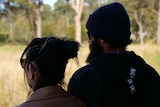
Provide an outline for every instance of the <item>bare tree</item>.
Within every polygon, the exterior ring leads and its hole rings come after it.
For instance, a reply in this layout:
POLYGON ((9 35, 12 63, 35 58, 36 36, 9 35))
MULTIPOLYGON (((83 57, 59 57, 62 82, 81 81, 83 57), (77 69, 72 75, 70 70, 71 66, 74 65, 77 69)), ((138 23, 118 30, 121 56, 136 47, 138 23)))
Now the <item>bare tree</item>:
POLYGON ((75 12, 74 16, 75 24, 75 40, 76 40, 81 43, 81 17, 83 9, 84 1, 85 0, 69 0, 68 2, 70 6, 74 11, 75 12))
POLYGON ((157 33, 157 44, 160 44, 160 0, 158 2, 158 20, 157 33))
POLYGON ((43 0, 37 0, 36 2, 33 0, 28 0, 28 3, 32 6, 31 11, 30 10, 33 19, 34 25, 34 30, 36 37, 41 37, 41 19, 42 21, 41 17, 41 13, 43 10, 43 0))
POLYGON ((138 34, 140 38, 138 39, 140 39, 140 43, 143 44, 144 42, 144 37, 148 34, 146 33, 148 32, 144 31, 144 27, 142 23, 143 9, 140 14, 139 13, 139 17, 136 11, 134 13, 134 18, 139 28, 138 33, 138 34))
POLYGON ((157 15, 158 19, 157 20, 157 36, 156 40, 157 44, 160 44, 160 0, 152 0, 151 5, 152 12, 153 12, 157 15))

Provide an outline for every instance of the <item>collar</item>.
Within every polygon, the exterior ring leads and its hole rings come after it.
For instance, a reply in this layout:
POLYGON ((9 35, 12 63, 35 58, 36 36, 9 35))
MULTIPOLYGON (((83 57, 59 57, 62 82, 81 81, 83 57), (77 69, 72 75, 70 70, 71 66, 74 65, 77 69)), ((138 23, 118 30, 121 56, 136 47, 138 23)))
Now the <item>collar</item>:
POLYGON ((66 97, 71 95, 69 94, 60 86, 45 86, 47 87, 43 87, 39 89, 38 89, 35 91, 33 93, 30 97, 27 102, 36 100, 40 100, 53 98, 66 97))

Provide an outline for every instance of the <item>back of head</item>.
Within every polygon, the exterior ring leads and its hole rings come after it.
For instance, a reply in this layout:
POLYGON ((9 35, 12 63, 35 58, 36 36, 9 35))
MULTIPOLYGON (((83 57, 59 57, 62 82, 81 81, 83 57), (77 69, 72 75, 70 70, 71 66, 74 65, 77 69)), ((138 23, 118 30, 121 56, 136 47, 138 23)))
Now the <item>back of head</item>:
POLYGON ((130 44, 131 40, 130 42, 130 22, 129 17, 125 9, 122 4, 116 2, 114 3, 108 4, 99 8, 92 13, 89 18, 87 22, 86 27, 87 28, 89 32, 93 34, 93 36, 104 39, 108 42, 108 44, 112 45, 114 47, 122 47, 127 45, 130 44))
POLYGON ((57 84, 63 81, 65 68, 68 61, 68 59, 76 57, 79 49, 79 43, 74 41, 67 40, 61 39, 54 37, 45 37, 43 38, 37 38, 33 39, 29 45, 27 46, 22 55, 22 58, 26 53, 26 58, 28 62, 30 62, 34 64, 41 77, 49 82, 52 82, 49 84, 57 84))

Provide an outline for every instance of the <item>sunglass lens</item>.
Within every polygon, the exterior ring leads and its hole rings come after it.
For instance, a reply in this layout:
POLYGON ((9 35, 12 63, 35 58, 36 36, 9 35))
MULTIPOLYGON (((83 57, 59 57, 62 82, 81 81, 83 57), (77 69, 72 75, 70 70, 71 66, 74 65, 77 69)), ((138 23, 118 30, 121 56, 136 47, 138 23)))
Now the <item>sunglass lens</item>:
POLYGON ((21 64, 22 68, 24 68, 26 64, 26 60, 25 59, 21 59, 21 64))

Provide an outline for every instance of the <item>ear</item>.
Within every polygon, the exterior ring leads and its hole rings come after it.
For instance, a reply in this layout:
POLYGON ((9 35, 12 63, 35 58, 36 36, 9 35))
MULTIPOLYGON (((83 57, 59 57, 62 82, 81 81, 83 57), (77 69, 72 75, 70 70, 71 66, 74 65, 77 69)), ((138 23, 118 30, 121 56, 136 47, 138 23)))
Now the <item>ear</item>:
POLYGON ((106 43, 105 40, 104 40, 100 38, 99 39, 99 43, 102 45, 106 43))
POLYGON ((99 37, 99 42, 102 47, 106 47, 107 45, 106 41, 100 38, 99 37))
POLYGON ((36 76, 36 72, 34 66, 31 64, 29 64, 29 78, 30 80, 34 80, 36 76))
POLYGON ((100 38, 99 41, 100 44, 103 49, 104 52, 108 52, 109 51, 109 47, 110 47, 107 42, 103 39, 100 38))

